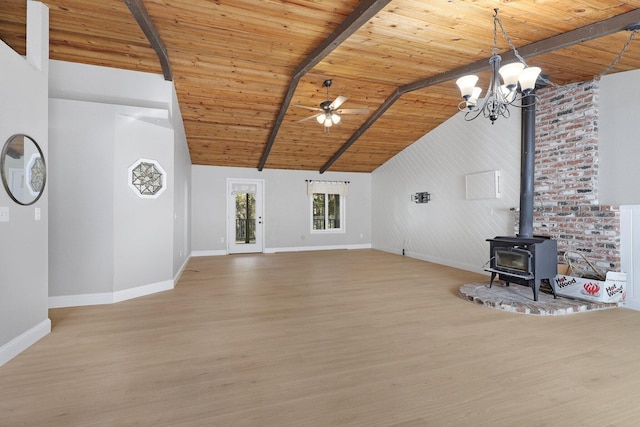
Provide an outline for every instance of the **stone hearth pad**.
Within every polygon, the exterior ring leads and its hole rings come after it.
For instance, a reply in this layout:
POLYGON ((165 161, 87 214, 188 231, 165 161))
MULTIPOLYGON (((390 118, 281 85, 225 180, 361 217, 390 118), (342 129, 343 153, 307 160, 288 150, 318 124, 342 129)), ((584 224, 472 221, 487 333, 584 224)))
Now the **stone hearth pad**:
POLYGON ((585 301, 561 297, 554 299, 552 294, 543 288, 540 289, 538 301, 534 301, 531 287, 513 284, 507 287, 504 283, 494 282, 490 289, 488 283, 475 283, 462 285, 459 289, 459 295, 464 299, 492 308, 515 313, 541 315, 564 315, 618 307, 620 305, 585 301))

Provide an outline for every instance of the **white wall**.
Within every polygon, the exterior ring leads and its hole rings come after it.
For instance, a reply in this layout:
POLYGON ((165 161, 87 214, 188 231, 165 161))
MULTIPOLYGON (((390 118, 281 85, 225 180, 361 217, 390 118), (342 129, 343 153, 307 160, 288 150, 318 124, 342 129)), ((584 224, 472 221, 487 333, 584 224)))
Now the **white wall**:
POLYGON ((172 91, 172 102, 170 112, 170 117, 174 134, 174 169, 173 180, 174 200, 173 207, 174 211, 173 238, 173 276, 176 281, 186 265, 191 249, 191 223, 190 219, 191 199, 191 160, 177 96, 174 87, 172 91))
POLYGON ((640 95, 640 69, 606 76, 600 80, 599 101, 599 198, 601 203, 607 205, 640 204, 640 168, 638 168, 638 159, 640 159, 640 145, 638 141, 638 123, 640 119, 640 115, 636 101, 640 95))
POLYGON ((369 247, 371 242, 371 175, 362 173, 347 173, 327 172, 323 174, 309 171, 275 170, 266 169, 262 171, 251 168, 237 168, 193 165, 192 172, 192 247, 194 255, 213 255, 226 253, 227 247, 226 239, 221 241, 226 235, 226 178, 261 179, 265 181, 264 223, 265 231, 265 252, 318 249, 369 247), (346 203, 346 233, 319 235, 310 233, 310 206, 306 188, 306 179, 323 180, 337 180, 350 181, 346 203))
MULTIPOLYGON (((113 291, 117 292, 147 285, 160 284, 173 279, 173 180, 168 178, 174 176, 173 157, 173 132, 165 119, 158 119, 158 123, 139 116, 145 112, 135 107, 135 116, 127 114, 118 114, 115 118, 115 165, 111 173, 113 181, 114 195, 113 201, 114 223, 113 243, 114 249, 114 272, 113 291), (166 189, 156 198, 141 198, 128 186, 128 169, 141 158, 157 161, 167 176, 166 189)), ((172 284, 163 286, 173 288, 172 284)))
MULTIPOLYGON (((33 205, 21 206, 12 201, 4 189, 0 186, 0 207, 9 209, 9 220, 0 224, 0 366, 48 333, 52 327, 48 318, 47 293, 47 250, 49 183, 46 183, 43 196, 33 205), (35 209, 40 209, 41 220, 35 220, 35 209)), ((49 142, 47 129, 48 45, 48 9, 40 3, 31 0, 27 4, 27 61, 0 40, 0 92, 2 96, 0 107, 0 144, 16 133, 25 133, 37 142, 42 150, 48 167, 49 142)))
POLYGON ((472 271, 481 272, 490 252, 486 238, 514 234, 514 213, 509 209, 519 207, 520 165, 520 111, 514 108, 510 119, 499 118, 493 126, 488 119, 480 117, 470 122, 465 122, 462 114, 456 115, 403 151, 373 172, 372 185, 373 200, 372 220, 374 248, 395 253, 402 253, 403 248, 408 256, 472 271), (498 169, 501 173, 502 198, 466 200, 464 175, 498 169), (417 204, 409 200, 412 193, 425 191, 431 193, 432 201, 426 204, 417 204))
POLYGON ((158 75, 62 62, 51 61, 50 129, 52 176, 50 259, 50 307, 108 303, 171 288, 184 265, 190 251, 188 229, 189 208, 190 160, 173 85, 158 75), (159 163, 167 174, 166 189, 157 199, 140 199, 128 185, 128 170, 139 158, 152 159, 159 163))
POLYGON ((114 149, 115 129, 104 117, 113 117, 113 106, 65 99, 51 99, 49 104, 50 116, 50 138, 53 147, 49 157, 50 169, 48 185, 50 190, 50 250, 49 263, 50 296, 111 292, 113 287, 113 241, 114 225, 113 192, 114 149))
POLYGON ((620 205, 621 216, 620 239, 621 268, 627 275, 627 292, 626 307, 640 311, 640 185, 640 169, 637 164, 640 157, 640 145, 638 141, 638 121, 640 117, 635 100, 640 94, 640 69, 606 76, 600 80, 599 104, 599 199, 603 205, 620 205))
POLYGON ((621 236, 620 240, 621 268, 627 275, 626 301, 625 306, 632 309, 640 310, 640 209, 640 205, 624 205, 620 207, 621 219, 621 236))

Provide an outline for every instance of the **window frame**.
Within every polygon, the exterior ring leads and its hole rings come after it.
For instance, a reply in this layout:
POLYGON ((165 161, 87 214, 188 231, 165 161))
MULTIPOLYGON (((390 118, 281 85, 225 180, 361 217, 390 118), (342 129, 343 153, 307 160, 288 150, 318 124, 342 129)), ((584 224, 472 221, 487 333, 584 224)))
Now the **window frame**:
POLYGON ((309 215, 310 219, 310 234, 335 234, 346 233, 346 195, 332 192, 315 192, 308 196, 310 209, 309 215), (339 210, 340 220, 340 228, 336 228, 314 229, 314 195, 319 194, 324 195, 325 208, 324 211, 325 227, 328 222, 329 210, 328 204, 329 202, 329 195, 334 195, 340 197, 340 206, 339 210))

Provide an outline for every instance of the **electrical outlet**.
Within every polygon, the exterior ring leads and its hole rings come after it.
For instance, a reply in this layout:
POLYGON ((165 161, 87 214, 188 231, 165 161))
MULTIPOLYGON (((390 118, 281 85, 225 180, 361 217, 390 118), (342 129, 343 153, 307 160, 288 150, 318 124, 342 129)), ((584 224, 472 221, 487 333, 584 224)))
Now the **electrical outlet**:
POLYGON ((41 220, 41 208, 37 207, 36 207, 34 213, 36 222, 41 220))
POLYGON ((0 222, 8 222, 9 220, 9 207, 0 207, 0 222))
POLYGON ((225 239, 224 237, 221 237, 220 240, 221 243, 224 243, 225 239))

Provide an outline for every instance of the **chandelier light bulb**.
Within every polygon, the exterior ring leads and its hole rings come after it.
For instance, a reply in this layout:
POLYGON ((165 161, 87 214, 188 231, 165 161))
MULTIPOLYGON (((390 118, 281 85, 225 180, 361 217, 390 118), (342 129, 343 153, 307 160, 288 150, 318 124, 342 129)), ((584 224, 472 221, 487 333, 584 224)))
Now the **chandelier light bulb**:
POLYGON ((466 99, 465 100, 472 96, 475 85, 478 80, 478 76, 474 75, 467 75, 459 78, 456 82, 461 92, 462 97, 466 99))
POLYGON ((529 67, 524 69, 520 75, 519 80, 520 85, 522 91, 530 91, 534 89, 538 77, 541 71, 540 67, 529 67))
POLYGON ((325 119, 325 115, 323 114, 321 114, 317 116, 316 119, 319 124, 324 124, 325 119))
POLYGON ((514 85, 511 89, 505 84, 500 86, 500 91, 503 97, 507 103, 511 103, 515 100, 516 94, 516 89, 514 85))
POLYGON ((341 117, 337 114, 333 113, 331 115, 331 120, 333 123, 334 124, 338 125, 341 121, 341 117))
POLYGON ((478 87, 474 87, 471 95, 467 101, 466 100, 467 106, 467 107, 472 108, 476 106, 479 98, 482 91, 482 88, 478 87))
POLYGON ((504 85, 510 90, 516 86, 520 75, 525 66, 519 62, 514 62, 503 66, 499 69, 499 73, 503 80, 504 85))
POLYGON ((325 120, 324 121, 324 126, 326 127, 330 127, 334 124, 333 123, 331 119, 330 116, 326 116, 325 120))

